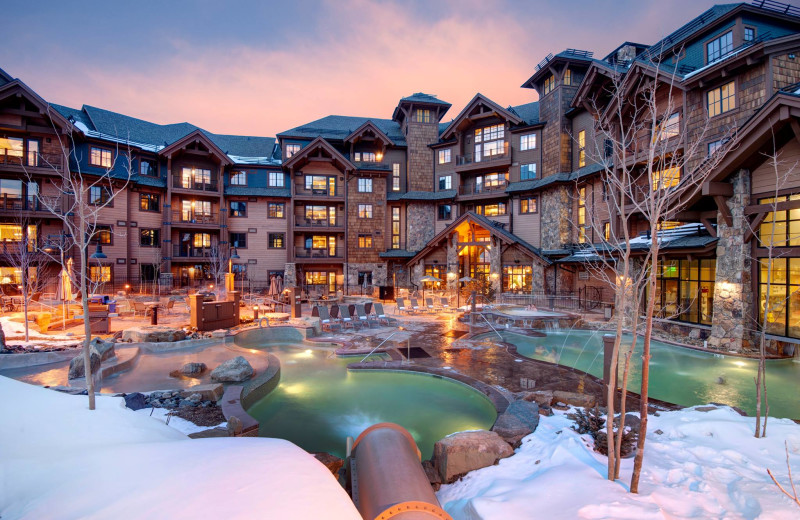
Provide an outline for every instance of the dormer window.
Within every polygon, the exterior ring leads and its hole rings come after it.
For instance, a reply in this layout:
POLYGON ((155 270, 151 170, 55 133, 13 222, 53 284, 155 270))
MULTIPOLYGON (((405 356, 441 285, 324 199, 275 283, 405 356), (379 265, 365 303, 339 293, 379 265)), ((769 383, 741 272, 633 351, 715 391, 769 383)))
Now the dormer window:
POLYGON ((710 63, 725 55, 733 49, 732 31, 729 31, 707 43, 707 63, 710 63))
POLYGON ((417 109, 415 115, 415 121, 421 123, 431 123, 431 117, 430 110, 426 109, 417 109))
POLYGON ((247 175, 245 171, 232 171, 230 175, 230 186, 247 186, 247 175))
POLYGON ((290 158, 294 155, 300 150, 301 146, 298 144, 287 144, 285 148, 286 152, 286 159, 290 158))
POLYGON ((157 176, 156 163, 153 159, 140 159, 140 175, 147 176, 157 176))
POLYGON ((552 91, 555 85, 555 77, 551 74, 545 81, 543 85, 543 95, 546 95, 552 91))
POLYGON ((572 84, 572 80, 571 71, 570 69, 567 69, 565 73, 563 81, 563 85, 570 85, 572 84))
POLYGON ((112 164, 112 154, 111 150, 92 146, 90 149, 90 164, 93 166, 97 166, 105 168, 111 168, 112 164))
POLYGON ((755 28, 751 27, 745 27, 744 30, 744 36, 743 38, 744 42, 753 42, 755 39, 755 32, 756 32, 755 28))
POLYGON ((354 162, 377 162, 377 156, 375 152, 354 152, 354 162))

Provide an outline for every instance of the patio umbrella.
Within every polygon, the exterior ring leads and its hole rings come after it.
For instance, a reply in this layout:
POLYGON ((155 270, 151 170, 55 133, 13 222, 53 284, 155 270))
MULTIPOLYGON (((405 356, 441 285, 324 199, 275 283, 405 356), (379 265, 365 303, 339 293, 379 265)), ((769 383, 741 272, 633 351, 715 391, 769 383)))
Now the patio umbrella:
POLYGON ((279 276, 276 276, 276 294, 280 294, 283 290, 283 279, 281 275, 277 275, 279 276))
POLYGON ((268 293, 268 295, 272 297, 273 296, 277 295, 279 292, 277 288, 277 281, 276 276, 273 275, 270 279, 270 285, 268 293))
MULTIPOLYGON (((419 281, 423 282, 441 282, 442 280, 436 277, 428 275, 421 277, 419 281)), ((424 283, 423 283, 422 288, 422 293, 423 305, 425 300, 424 295, 424 283)))

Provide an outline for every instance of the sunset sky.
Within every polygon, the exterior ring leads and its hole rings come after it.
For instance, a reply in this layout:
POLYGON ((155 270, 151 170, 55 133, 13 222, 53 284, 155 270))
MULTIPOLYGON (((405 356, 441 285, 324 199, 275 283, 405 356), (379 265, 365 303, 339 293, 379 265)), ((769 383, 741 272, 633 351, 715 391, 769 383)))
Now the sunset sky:
POLYGON ((213 132, 268 136, 329 114, 389 118, 399 98, 422 90, 454 104, 446 119, 452 118, 477 91, 505 106, 536 101, 535 91, 519 88, 546 54, 572 48, 591 50, 600 58, 626 40, 650 45, 715 3, 705 0, 635 1, 443 0, 392 0, 198 1, 74 2, 38 0, 35 9, 26 2, 14 2, 4 7, 0 68, 23 81, 50 102, 76 107, 87 104, 159 123, 190 122, 213 132))

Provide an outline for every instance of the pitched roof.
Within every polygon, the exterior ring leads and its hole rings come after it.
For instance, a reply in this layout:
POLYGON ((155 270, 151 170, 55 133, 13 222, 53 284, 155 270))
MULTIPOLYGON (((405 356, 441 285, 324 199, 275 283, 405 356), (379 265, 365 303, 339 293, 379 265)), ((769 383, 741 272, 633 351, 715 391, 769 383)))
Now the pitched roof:
POLYGON ((13 77, 11 76, 1 68, 0 69, 0 86, 12 81, 13 77))
POLYGON ((422 191, 413 191, 402 193, 390 192, 387 196, 387 200, 393 201, 400 200, 423 201, 427 201, 448 200, 454 198, 457 194, 456 190, 444 190, 432 192, 422 191))
POLYGON ((540 189, 555 184, 569 182, 573 182, 597 173, 604 170, 606 166, 601 163, 594 163, 570 172, 561 172, 539 179, 516 182, 510 183, 506 189, 506 193, 515 193, 540 189))
POLYGON ((723 17, 738 7, 747 4, 739 3, 734 3, 730 4, 719 4, 713 6, 651 46, 645 53, 656 56, 682 42, 691 36, 697 31, 707 26, 723 17))
POLYGON ((514 113, 522 119, 526 123, 529 125, 533 125, 539 123, 539 102, 532 102, 526 104, 515 106, 509 106, 508 110, 514 113))
POLYGON ((262 196, 286 198, 291 198, 291 190, 287 188, 251 187, 243 186, 225 186, 224 191, 225 195, 248 196, 262 196))
POLYGON ((322 137, 327 140, 337 140, 342 141, 369 120, 390 139, 395 146, 406 146, 405 138, 398 123, 392 120, 349 116, 330 115, 325 117, 279 133, 278 138, 289 138, 312 139, 318 137, 322 137))
POLYGON ((434 95, 418 92, 409 96, 401 98, 400 102, 427 103, 440 105, 448 107, 453 106, 449 103, 439 99, 434 95))
POLYGON ((465 106, 459 113, 449 124, 444 132, 439 136, 443 139, 447 139, 448 134, 452 135, 457 129, 458 124, 462 121, 469 118, 472 111, 481 105, 488 107, 495 112, 498 116, 507 120, 514 124, 518 124, 522 123, 522 119, 517 113, 512 111, 510 106, 507 110, 481 93, 477 93, 465 106))

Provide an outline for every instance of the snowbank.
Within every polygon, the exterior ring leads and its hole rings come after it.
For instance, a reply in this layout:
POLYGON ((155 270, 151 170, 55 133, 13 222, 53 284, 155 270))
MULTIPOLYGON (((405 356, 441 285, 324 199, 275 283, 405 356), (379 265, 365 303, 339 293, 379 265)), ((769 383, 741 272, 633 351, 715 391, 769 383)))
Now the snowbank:
POLYGON ((261 438, 217 438, 192 440, 159 420, 128 410, 121 398, 98 396, 96 411, 89 411, 87 397, 67 395, 0 377, 0 476, 0 515, 3 519, 98 518, 237 518, 356 519, 360 517, 348 496, 325 467, 304 451, 287 441, 261 438))
POLYGON ((800 426, 789 420, 769 418, 767 439, 753 439, 754 418, 740 416, 728 407, 705 413, 691 409, 665 413, 649 419, 648 436, 639 495, 627 493, 633 459, 624 460, 621 469, 622 481, 613 483, 606 480, 606 459, 592 451, 588 435, 580 436, 568 427, 573 423, 562 414, 542 419, 536 432, 526 438, 514 456, 500 461, 498 465, 470 473, 461 481, 442 487, 437 495, 442 505, 455 519, 522 519, 526 518, 575 519, 754 518, 776 520, 800 518, 800 510, 779 492, 765 471, 769 467, 785 487, 788 483, 784 446, 787 441, 796 479, 800 470, 800 426))
MULTIPOLYGON (((24 338, 25 330, 24 324, 13 320, 9 316, 0 317, 0 323, 7 340, 11 340, 17 338, 21 339, 24 338)), ((76 338, 72 336, 61 335, 57 334, 42 334, 31 324, 29 327, 29 336, 32 340, 37 339, 48 340, 54 343, 58 343, 58 340, 76 342, 76 338)), ((14 341, 15 344, 25 344, 25 341, 14 341)), ((36 344, 43 344, 39 340, 36 344)), ((27 343, 34 343, 32 341, 27 343)))

